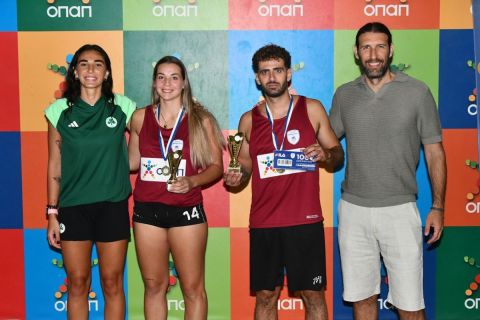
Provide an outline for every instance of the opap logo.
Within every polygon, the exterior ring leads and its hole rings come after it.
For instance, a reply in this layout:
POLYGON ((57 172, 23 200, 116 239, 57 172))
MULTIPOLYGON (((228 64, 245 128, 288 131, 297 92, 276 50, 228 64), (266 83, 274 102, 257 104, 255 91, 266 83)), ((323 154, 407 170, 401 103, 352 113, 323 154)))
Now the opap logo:
MULTIPOLYGON (((467 107, 467 113, 472 116, 476 116, 478 112, 477 98, 478 94, 478 88, 474 88, 471 93, 468 97, 469 104, 467 107)), ((472 69, 475 70, 475 64, 472 60, 468 60, 467 62, 467 66, 472 69)), ((478 66, 480 73, 480 62, 478 66)))
POLYGON ((174 5, 165 5, 161 4, 161 0, 151 0, 154 5, 152 9, 153 15, 157 17, 163 17, 167 16, 174 17, 198 17, 198 11, 197 0, 185 0, 180 2, 188 4, 174 5))
POLYGON ((90 4, 90 0, 81 0, 82 5, 78 5, 74 6, 72 5, 68 6, 64 5, 58 5, 60 6, 55 5, 56 0, 46 0, 49 5, 47 9, 47 13, 48 17, 53 18, 86 18, 84 17, 92 18, 92 6, 88 4, 90 4))
POLYGON ((474 278, 472 282, 468 285, 468 287, 465 291, 466 299, 464 304, 466 308, 470 310, 473 309, 479 309, 479 304, 480 298, 476 297, 478 298, 475 299, 472 297, 477 290, 478 290, 480 283, 480 265, 478 265, 474 257, 465 256, 464 258, 464 262, 470 266, 477 269, 477 273, 474 278))
MULTIPOLYGON (((58 312, 66 312, 67 308, 68 283, 67 278, 66 277, 61 285, 58 286, 58 290, 54 293, 55 300, 54 305, 54 309, 58 312)), ((90 311, 98 311, 99 309, 98 304, 97 295, 90 286, 88 297, 88 303, 90 311)), ((63 260, 52 259, 52 265, 62 269, 64 268, 63 260)), ((91 262, 91 268, 92 268, 98 265, 98 259, 93 259, 91 262)))
POLYGON ((257 0, 260 4, 257 10, 258 14, 263 17, 288 17, 299 16, 304 17, 304 7, 301 0, 296 0, 284 1, 288 3, 282 5, 278 4, 268 4, 268 0, 257 0))
POLYGON ((409 16, 410 12, 409 11, 410 7, 407 0, 403 0, 393 1, 394 2, 400 2, 396 4, 373 4, 375 0, 364 0, 366 3, 364 9, 364 14, 369 17, 376 16, 374 17, 381 16, 385 16, 383 17, 389 16, 393 17, 402 16, 409 16))
MULTIPOLYGON (((467 192, 466 196, 467 201, 465 209, 468 213, 476 214, 474 213, 480 213, 480 202, 475 202, 475 200, 480 194, 480 174, 477 180, 476 190, 471 192, 467 192)), ((479 167, 479 166, 478 162, 471 160, 467 159, 465 162, 467 166, 476 171, 478 171, 479 167)))
MULTIPOLYGON (((72 54, 67 54, 66 59, 67 66, 60 65, 49 63, 47 65, 47 69, 62 76, 63 78, 67 75, 68 66, 72 60, 73 56, 72 54)), ((67 84, 65 80, 64 80, 59 83, 58 89, 54 91, 54 99, 58 99, 62 98, 63 94, 67 88, 67 84)))

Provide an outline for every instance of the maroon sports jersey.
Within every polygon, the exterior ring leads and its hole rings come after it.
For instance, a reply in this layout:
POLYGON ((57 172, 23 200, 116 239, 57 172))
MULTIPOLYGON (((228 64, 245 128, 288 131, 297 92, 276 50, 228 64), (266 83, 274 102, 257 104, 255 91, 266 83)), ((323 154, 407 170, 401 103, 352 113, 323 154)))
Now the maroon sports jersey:
MULTIPOLYGON (((250 228, 267 228, 299 225, 319 222, 323 220, 319 192, 319 170, 309 171, 293 174, 261 179, 256 155, 273 153, 274 149, 271 126, 269 120, 260 113, 258 104, 252 110, 252 127, 250 137, 249 151, 252 162, 252 202, 250 216, 250 228)), ((316 134, 308 118, 306 100, 304 96, 299 96, 298 100, 293 109, 291 119, 287 129, 290 138, 285 138, 283 150, 304 148, 316 142, 316 134)), ((274 130, 279 146, 282 142, 286 117, 274 120, 274 130)))
MULTIPOLYGON (((133 194, 135 200, 142 202, 158 202, 169 205, 176 206, 193 206, 202 202, 201 187, 194 188, 189 192, 185 194, 172 193, 167 191, 165 182, 161 182, 145 181, 141 179, 141 173, 139 172, 137 177, 133 194)), ((159 139, 159 127, 166 145, 169 138, 172 133, 172 129, 165 129, 158 125, 153 109, 157 107, 148 106, 145 110, 144 122, 141 130, 139 134, 139 148, 141 157, 152 158, 162 158, 159 139)), ((190 160, 190 149, 188 135, 188 116, 186 113, 181 121, 174 140, 179 140, 183 141, 182 158, 186 160, 186 172, 185 176, 191 176, 198 173, 198 168, 194 168, 190 160)), ((152 170, 158 170, 161 168, 152 168, 152 170)))

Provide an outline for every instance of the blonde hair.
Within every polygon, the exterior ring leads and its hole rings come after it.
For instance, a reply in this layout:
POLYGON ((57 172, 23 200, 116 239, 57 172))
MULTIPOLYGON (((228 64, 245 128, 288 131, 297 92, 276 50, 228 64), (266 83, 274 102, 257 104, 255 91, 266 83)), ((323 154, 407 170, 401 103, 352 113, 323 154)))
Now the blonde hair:
MULTIPOLYGON (((209 120, 215 135, 215 146, 223 150, 226 145, 222 132, 218 123, 214 116, 203 106, 198 102, 193 99, 192 91, 190 85, 186 68, 181 60, 173 56, 165 56, 158 61, 155 66, 153 72, 153 82, 155 81, 158 69, 161 64, 175 64, 180 68, 182 77, 184 81, 184 87, 182 91, 182 104, 188 116, 188 124, 190 148, 190 160, 195 167, 205 168, 209 166, 213 161, 210 142, 208 138, 208 133, 203 125, 204 118, 209 120)), ((152 105, 160 104, 160 98, 155 88, 152 85, 152 105)))

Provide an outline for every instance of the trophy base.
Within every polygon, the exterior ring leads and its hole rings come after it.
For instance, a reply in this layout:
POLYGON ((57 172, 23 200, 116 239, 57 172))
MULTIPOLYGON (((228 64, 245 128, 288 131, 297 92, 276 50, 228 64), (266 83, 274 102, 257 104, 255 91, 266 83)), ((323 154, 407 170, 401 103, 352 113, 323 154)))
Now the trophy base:
POLYGON ((237 167, 228 167, 228 172, 235 173, 241 173, 241 167, 239 166, 237 167))

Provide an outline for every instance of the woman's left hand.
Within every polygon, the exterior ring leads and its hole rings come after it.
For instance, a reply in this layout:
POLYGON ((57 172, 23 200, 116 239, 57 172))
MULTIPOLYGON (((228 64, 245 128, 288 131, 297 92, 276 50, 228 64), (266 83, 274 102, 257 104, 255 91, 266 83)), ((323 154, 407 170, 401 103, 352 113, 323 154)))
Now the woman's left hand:
POLYGON ((187 193, 193 188, 193 184, 190 177, 177 177, 177 181, 171 184, 167 184, 167 189, 169 192, 176 193, 187 193))

